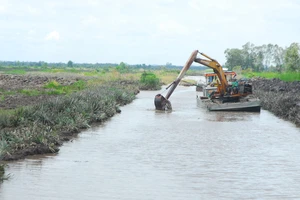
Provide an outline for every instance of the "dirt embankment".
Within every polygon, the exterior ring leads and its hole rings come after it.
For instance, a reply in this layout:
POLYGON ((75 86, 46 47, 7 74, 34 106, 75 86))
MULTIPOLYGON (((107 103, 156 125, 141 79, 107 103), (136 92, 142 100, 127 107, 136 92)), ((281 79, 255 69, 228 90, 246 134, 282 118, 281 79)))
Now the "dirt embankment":
POLYGON ((15 91, 18 91, 24 89, 35 89, 41 91, 46 89, 42 88, 51 81, 55 81, 61 85, 65 86, 70 85, 74 83, 79 80, 84 79, 84 77, 68 76, 67 77, 50 75, 46 76, 28 75, 10 75, 0 74, 0 97, 3 96, 6 98, 0 99, 0 109, 11 109, 22 106, 33 105, 39 102, 41 102, 56 96, 54 95, 43 95, 35 96, 23 95, 15 91))
POLYGON ((300 127, 300 81, 289 82, 285 82, 278 79, 269 79, 257 78, 252 80, 254 89, 254 93, 259 97, 262 103, 262 107, 267 110, 271 111, 273 113, 277 116, 290 121, 294 123, 300 127))

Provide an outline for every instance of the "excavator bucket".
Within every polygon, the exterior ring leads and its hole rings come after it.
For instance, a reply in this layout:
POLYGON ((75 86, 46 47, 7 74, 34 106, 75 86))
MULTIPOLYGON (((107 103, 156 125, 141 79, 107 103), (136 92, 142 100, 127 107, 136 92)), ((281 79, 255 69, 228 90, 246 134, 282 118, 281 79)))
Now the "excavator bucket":
POLYGON ((158 110, 171 110, 172 108, 170 101, 168 100, 160 94, 158 94, 155 96, 154 103, 157 111, 158 110))

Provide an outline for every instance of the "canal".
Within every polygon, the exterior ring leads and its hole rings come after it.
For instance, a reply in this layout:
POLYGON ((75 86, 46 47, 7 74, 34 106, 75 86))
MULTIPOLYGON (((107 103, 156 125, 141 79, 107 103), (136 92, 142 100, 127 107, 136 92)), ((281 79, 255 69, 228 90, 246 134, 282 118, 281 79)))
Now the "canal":
POLYGON ((127 200, 144 200, 161 199, 165 200, 190 199, 300 199, 300 129, 291 123, 278 118, 269 112, 264 110, 259 113, 233 112, 210 112, 196 103, 195 87, 185 87, 179 86, 170 98, 174 110, 170 112, 159 112, 154 110, 153 98, 159 92, 147 91, 141 92, 133 103, 122 107, 122 112, 103 124, 83 132, 71 141, 64 144, 57 155, 32 156, 25 159, 8 163, 7 173, 11 174, 11 179, 0 184, 0 200, 11 200, 27 199, 36 200, 80 200, 84 199, 127 200))

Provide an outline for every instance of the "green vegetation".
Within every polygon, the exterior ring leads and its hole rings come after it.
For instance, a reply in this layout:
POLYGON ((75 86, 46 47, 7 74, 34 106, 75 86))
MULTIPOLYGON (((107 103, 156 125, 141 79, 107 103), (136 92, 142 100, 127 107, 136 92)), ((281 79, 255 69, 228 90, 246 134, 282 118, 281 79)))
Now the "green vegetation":
POLYGON ((299 55, 300 49, 300 45, 297 43, 293 43, 286 49, 284 58, 285 66, 288 71, 300 71, 300 53, 299 55))
POLYGON ((151 90, 157 90, 161 89, 159 78, 157 78, 155 74, 150 72, 146 72, 142 73, 142 74, 140 78, 140 88, 146 90, 146 89, 151 90))
POLYGON ((87 83, 85 81, 81 80, 79 80, 74 83, 70 85, 64 86, 59 84, 57 81, 53 80, 54 81, 51 81, 43 87, 50 90, 47 91, 42 93, 51 94, 69 94, 73 92, 82 90, 86 88, 87 83))
POLYGON ((195 70, 191 69, 187 71, 186 74, 186 75, 190 76, 188 75, 195 76, 203 76, 205 72, 205 70, 195 70))
POLYGON ((73 63, 70 59, 70 61, 68 61, 67 66, 69 67, 73 67, 73 63))
POLYGON ((151 72, 154 73, 159 79, 162 84, 167 85, 173 82, 176 78, 180 72, 180 70, 156 70, 151 72))
POLYGON ((9 95, 15 95, 20 94, 28 96, 50 95, 55 95, 70 94, 77 91, 80 91, 86 88, 87 84, 85 81, 81 80, 79 80, 70 85, 66 85, 66 86, 61 85, 57 82, 54 80, 55 81, 51 81, 44 86, 44 90, 42 89, 21 89, 6 91, 2 89, 0 89, 0 101, 4 101, 5 97, 9 95))
POLYGON ((256 77, 260 77, 269 79, 273 78, 277 78, 283 81, 291 82, 292 81, 300 81, 300 73, 287 72, 283 73, 271 72, 243 72, 243 75, 248 78, 256 77))
POLYGON ((24 95, 31 96, 37 96, 43 94, 43 91, 40 91, 36 89, 22 89, 18 91, 20 93, 24 95))
POLYGON ((125 73, 130 71, 130 69, 128 65, 123 62, 121 62, 116 68, 117 71, 121 73, 125 73))
POLYGON ((7 113, 0 113, 0 158, 8 158, 15 153, 24 149, 41 148, 46 152, 53 152, 57 151, 56 147, 60 142, 61 133, 72 133, 77 132, 81 129, 90 127, 91 123, 104 121, 119 111, 119 106, 129 103, 135 98, 136 86, 128 85, 123 85, 118 82, 109 82, 104 85, 94 87, 78 92, 72 94, 68 96, 61 96, 53 100, 47 101, 31 107, 25 107, 17 109, 13 112, 7 113))
POLYGON ((22 75, 26 74, 26 71, 22 69, 12 69, 14 70, 10 70, 5 73, 8 74, 13 74, 18 75, 22 75))
POLYGON ((297 43, 292 43, 288 48, 283 48, 277 45, 270 44, 257 46, 249 42, 243 45, 241 49, 236 48, 228 49, 227 48, 225 52, 226 60, 225 66, 231 69, 237 66, 241 66, 242 70, 250 70, 256 72, 270 71, 277 72, 300 72, 300 45, 297 43))

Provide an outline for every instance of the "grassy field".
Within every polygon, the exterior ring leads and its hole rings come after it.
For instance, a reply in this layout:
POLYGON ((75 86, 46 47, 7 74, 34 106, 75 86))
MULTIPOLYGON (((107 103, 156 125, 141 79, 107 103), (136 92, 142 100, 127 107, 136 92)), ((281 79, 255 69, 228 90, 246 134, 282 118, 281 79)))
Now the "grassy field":
POLYGON ((300 73, 292 72, 279 73, 273 72, 250 72, 246 73, 243 73, 244 76, 248 78, 257 77, 267 78, 268 79, 277 78, 283 81, 291 82, 294 81, 300 81, 300 73))

